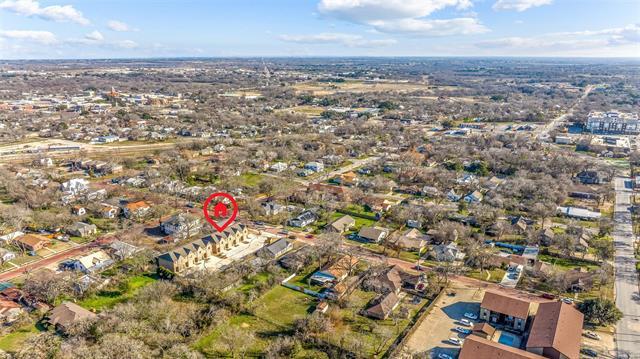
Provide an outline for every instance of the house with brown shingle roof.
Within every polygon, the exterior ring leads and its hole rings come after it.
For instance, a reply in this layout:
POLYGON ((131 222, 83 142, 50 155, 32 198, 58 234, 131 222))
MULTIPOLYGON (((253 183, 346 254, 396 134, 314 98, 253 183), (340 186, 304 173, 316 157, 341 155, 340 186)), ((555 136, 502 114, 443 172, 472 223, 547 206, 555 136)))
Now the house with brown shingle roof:
POLYGON ((48 315, 48 322, 56 327, 57 330, 64 332, 74 323, 82 320, 95 318, 97 315, 81 307, 74 303, 66 301, 54 308, 48 315))
POLYGON ((389 293, 382 295, 372 302, 372 305, 365 310, 364 314, 369 317, 382 320, 387 319, 394 309, 399 305, 400 301, 397 295, 393 292, 389 292, 389 293))
POLYGON ((480 309, 480 319, 484 320, 492 324, 500 324, 505 325, 515 330, 524 331, 527 320, 530 314, 534 311, 536 304, 528 300, 519 298, 503 293, 491 291, 486 291, 480 309))
POLYGON ((483 359, 487 358, 496 359, 545 359, 544 357, 536 354, 502 344, 474 335, 471 335, 465 338, 463 346, 458 357, 460 359, 483 359))
POLYGON ((328 230, 338 233, 342 233, 350 229, 354 226, 355 226, 355 219, 348 215, 346 215, 337 219, 328 226, 328 230))
POLYGON ((529 336, 526 347, 528 351, 553 359, 578 359, 580 356, 580 347, 584 315, 572 306, 559 301, 555 302, 540 303, 529 336))
POLYGON ((25 234, 25 235, 18 237, 15 241, 18 246, 27 251, 36 251, 41 249, 51 241, 47 238, 37 234, 25 234))

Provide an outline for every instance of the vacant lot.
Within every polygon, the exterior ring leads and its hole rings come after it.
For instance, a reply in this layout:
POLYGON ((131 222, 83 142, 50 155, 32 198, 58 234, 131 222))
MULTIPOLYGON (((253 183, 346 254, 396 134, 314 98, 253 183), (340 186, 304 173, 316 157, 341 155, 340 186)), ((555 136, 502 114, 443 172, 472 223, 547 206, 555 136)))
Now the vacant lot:
POLYGON ((141 275, 130 277, 125 285, 120 287, 101 290, 95 294, 81 301, 78 304, 86 309, 99 311, 106 308, 111 308, 117 304, 124 302, 133 297, 139 289, 155 281, 157 278, 147 275, 141 275))
POLYGON ((324 95, 328 95, 336 93, 356 93, 379 92, 393 91, 404 92, 409 92, 421 90, 428 91, 428 85, 421 83, 397 82, 367 82, 355 80, 340 82, 308 82, 295 84, 294 89, 298 92, 310 92, 314 95, 320 96, 324 95))

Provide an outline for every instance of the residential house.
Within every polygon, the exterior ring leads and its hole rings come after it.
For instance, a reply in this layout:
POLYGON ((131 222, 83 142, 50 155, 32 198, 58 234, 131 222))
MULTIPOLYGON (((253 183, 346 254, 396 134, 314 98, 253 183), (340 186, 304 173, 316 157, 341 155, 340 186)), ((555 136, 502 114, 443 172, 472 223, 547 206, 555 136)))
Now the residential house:
POLYGON ((286 207, 274 202, 268 201, 261 203, 261 206, 266 216, 273 216, 278 214, 282 212, 286 209, 286 207))
POLYGON ((357 175, 357 174, 352 171, 341 174, 332 181, 345 186, 353 186, 357 185, 359 181, 357 175))
POLYGON ((388 292, 377 297, 363 313, 367 316, 376 319, 383 320, 387 319, 393 311, 399 304, 400 300, 397 295, 393 292, 388 292))
POLYGON ((363 199, 364 207, 366 210, 377 213, 381 213, 390 209, 392 203, 383 198, 379 197, 368 196, 363 199))
POLYGON ((113 259, 103 250, 100 250, 70 261, 67 263, 66 268, 77 271, 82 272, 86 274, 100 271, 106 268, 114 263, 113 259))
POLYGON ((128 218, 140 218, 145 216, 149 212, 151 208, 145 201, 141 201, 134 202, 128 203, 122 208, 124 216, 128 218))
POLYGON ((76 196, 88 190, 89 183, 87 180, 80 178, 75 178, 61 184, 61 190, 66 193, 76 196))
POLYGON ((26 233, 19 231, 16 231, 0 236, 0 242, 6 243, 10 243, 17 238, 24 235, 26 233))
POLYGON ((72 207, 72 214, 76 215, 77 216, 82 216, 86 214, 87 213, 86 209, 82 206, 78 205, 76 205, 72 207))
POLYGON ((261 255, 262 255, 271 259, 275 259, 279 257, 292 249, 293 249, 293 243, 286 238, 282 238, 264 247, 261 251, 261 255))
POLYGON ((355 219, 348 215, 344 215, 336 220, 329 224, 328 229, 333 232, 339 233, 343 233, 349 230, 353 227, 355 226, 355 219))
POLYGON ((576 175, 576 180, 585 185, 600 184, 606 181, 606 175, 602 172, 591 170, 586 170, 581 172, 576 175))
POLYGON ((6 262, 16 258, 16 254, 15 253, 4 248, 0 248, 0 263, 6 263, 6 262))
POLYGON ((192 268, 214 256, 239 245, 247 239, 248 235, 248 228, 242 224, 233 224, 223 231, 209 235, 169 251, 156 257, 156 262, 159 267, 163 268, 175 273, 181 272, 187 269, 192 268))
POLYGON ((577 310, 574 306, 558 301, 539 304, 527 342, 526 347, 527 351, 553 359, 580 359, 580 346, 582 338, 582 330, 584 318, 583 314, 577 310))
POLYGON ((451 242, 447 244, 442 243, 434 246, 430 249, 429 255, 437 261, 450 262, 456 261, 464 259, 465 255, 458 247, 455 242, 451 242))
POLYGON ((108 251, 112 257, 119 260, 123 260, 130 257, 134 254, 140 251, 140 248, 125 242, 119 240, 115 240, 108 245, 108 251))
POLYGON ((466 195, 463 199, 466 202, 470 204, 473 203, 478 203, 482 201, 483 199, 483 194, 476 190, 466 195))
POLYGON ((91 236, 97 234, 97 228, 95 225, 82 222, 77 222, 74 224, 65 231, 72 236, 82 237, 82 238, 91 236))
POLYGON ((308 186, 307 191, 310 192, 318 192, 335 196, 339 201, 343 201, 348 202, 351 200, 351 192, 348 188, 341 186, 330 185, 319 183, 313 183, 308 186))
POLYGON ((306 210, 294 218, 289 220, 289 225, 293 227, 302 228, 303 228, 315 222, 318 218, 315 213, 312 212, 312 211, 306 210))
POLYGON ((463 197, 455 193, 455 192, 452 188, 451 190, 447 192, 446 196, 449 201, 453 202, 457 202, 463 197))
POLYGON ((551 228, 546 229, 540 233, 539 238, 541 244, 545 246, 549 246, 553 241, 555 237, 555 234, 551 228))
POLYGON ((25 250, 33 252, 37 251, 41 249, 48 244, 49 244, 50 240, 43 236, 35 234, 26 234, 15 239, 16 245, 25 250))
POLYGON ((397 266, 392 266, 383 271, 380 275, 376 276, 374 280, 370 281, 369 286, 376 292, 382 294, 392 292, 396 294, 399 294, 402 288, 403 280, 402 282, 401 271, 397 266))
POLYGON ((350 256, 343 256, 343 257, 331 264, 316 272, 310 277, 310 282, 322 285, 329 283, 339 283, 347 277, 358 262, 357 258, 350 256))
POLYGON ((304 169, 310 170, 314 172, 320 172, 324 171, 324 165, 322 162, 318 162, 312 161, 313 162, 309 162, 304 165, 304 169))
POLYGON ((516 331, 524 331, 528 317, 531 313, 535 311, 535 306, 531 301, 506 294, 488 290, 485 293, 481 305, 479 318, 491 324, 494 323, 504 325, 516 331))
POLYGON ((160 226, 163 233, 167 235, 171 235, 175 237, 186 238, 197 235, 202 230, 202 222, 198 217, 185 213, 180 213, 171 217, 168 221, 162 222, 160 226))
POLYGON ((55 326, 56 330, 65 333, 71 326, 71 325, 79 321, 93 319, 97 317, 95 314, 71 302, 66 301, 53 309, 48 315, 48 323, 55 326))
POLYGON ((400 237, 398 237, 396 243, 401 249, 409 251, 414 251, 419 252, 423 250, 426 245, 428 238, 427 236, 423 234, 418 230, 414 228, 413 229, 409 229, 402 233, 400 237))
POLYGON ((380 227, 375 227, 363 226, 358 233, 358 236, 360 239, 375 243, 379 243, 387 237, 389 233, 388 229, 380 227))
POLYGON ((104 218, 111 219, 117 218, 116 217, 118 213, 118 208, 115 206, 106 203, 102 203, 101 205, 100 212, 100 216, 104 218))
POLYGON ((10 324, 16 321, 24 311, 22 308, 22 305, 11 300, 4 299, 0 299, 0 322, 6 324, 10 324))
POLYGON ((269 167, 269 170, 277 173, 285 171, 288 167, 289 166, 285 163, 281 162, 277 162, 269 167))

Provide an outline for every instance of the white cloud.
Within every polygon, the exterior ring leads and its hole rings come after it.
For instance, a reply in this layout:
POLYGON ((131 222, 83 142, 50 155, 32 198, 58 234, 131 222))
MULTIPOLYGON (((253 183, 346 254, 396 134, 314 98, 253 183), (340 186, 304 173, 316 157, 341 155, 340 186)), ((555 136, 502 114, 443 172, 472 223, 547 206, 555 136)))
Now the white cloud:
POLYGON ((94 31, 85 35, 85 39, 93 41, 100 41, 104 40, 104 36, 98 31, 94 31))
POLYGON ((113 31, 120 32, 138 31, 135 29, 123 22, 115 20, 111 20, 107 22, 107 27, 113 31))
POLYGON ((494 10, 514 10, 520 12, 524 11, 530 8, 542 6, 551 4, 553 0, 497 0, 493 7, 494 10))
POLYGON ((87 25, 91 22, 84 17, 82 13, 70 5, 53 5, 45 7, 41 7, 38 1, 32 0, 7 0, 0 2, 0 8, 20 15, 31 17, 38 17, 45 20, 60 22, 74 22, 83 25, 87 25))
POLYGON ((452 19, 446 19, 442 20, 438 19, 431 20, 413 19, 403 19, 391 21, 374 21, 370 23, 377 30, 381 32, 398 33, 403 33, 422 36, 441 36, 464 35, 484 33, 489 31, 485 26, 481 24, 474 18, 456 18, 452 19))
POLYGON ((454 6, 460 9, 465 9, 472 6, 471 0, 321 0, 318 8, 321 13, 344 19, 351 21, 366 22, 373 20, 386 20, 408 18, 416 18, 428 16, 435 11, 454 6))
POLYGON ((446 8, 453 7, 459 10, 471 8, 472 4, 471 0, 321 0, 318 6, 319 11, 326 16, 330 16, 354 23, 372 26, 376 31, 391 33, 402 33, 417 36, 442 36, 475 34, 487 32, 489 30, 473 16, 448 19, 430 19, 424 18, 435 12, 446 8))
POLYGON ((0 30, 0 38, 35 42, 47 45, 55 44, 57 41, 56 36, 52 33, 48 31, 21 30, 0 30))
POLYGON ((135 41, 129 40, 124 40, 122 41, 121 41, 114 43, 114 46, 119 48, 126 49, 131 49, 136 48, 139 46, 135 41))
POLYGON ((599 30, 590 30, 573 32, 551 33, 530 37, 508 37, 483 41, 477 44, 477 47, 497 49, 520 50, 527 50, 533 53, 537 51, 550 50, 561 54, 569 50, 592 50, 606 53, 609 49, 627 47, 636 48, 636 54, 640 47, 640 26, 636 24, 632 24, 624 27, 599 30))
POLYGON ((281 35, 280 39, 284 41, 305 44, 338 44, 350 47, 379 47, 392 45, 396 43, 396 40, 392 39, 366 39, 359 35, 339 33, 319 33, 321 34, 303 35, 281 35))

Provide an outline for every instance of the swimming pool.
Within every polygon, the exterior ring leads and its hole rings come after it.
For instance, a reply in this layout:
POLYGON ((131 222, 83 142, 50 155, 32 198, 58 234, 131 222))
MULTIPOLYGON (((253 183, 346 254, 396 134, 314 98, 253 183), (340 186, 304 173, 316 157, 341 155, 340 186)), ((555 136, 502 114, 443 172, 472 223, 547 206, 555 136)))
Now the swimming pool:
POLYGON ((498 342, 505 345, 513 347, 515 342, 517 338, 513 335, 505 332, 503 332, 499 338, 498 342))

